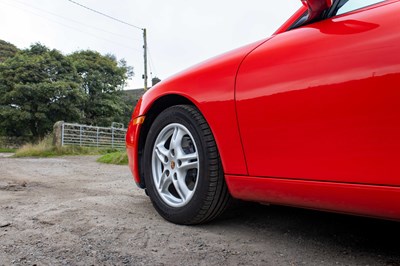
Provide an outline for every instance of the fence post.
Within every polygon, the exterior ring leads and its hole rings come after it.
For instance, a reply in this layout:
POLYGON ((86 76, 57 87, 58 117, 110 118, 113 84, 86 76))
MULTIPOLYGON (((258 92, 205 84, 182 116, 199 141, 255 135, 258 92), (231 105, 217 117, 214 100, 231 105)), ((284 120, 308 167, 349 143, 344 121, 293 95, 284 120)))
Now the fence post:
POLYGON ((82 146, 82 125, 80 125, 80 146, 82 146))
POLYGON ((58 147, 63 146, 63 135, 64 123, 63 121, 59 121, 55 123, 53 127, 53 145, 58 147))
POLYGON ((112 126, 111 130, 112 128, 112 150, 114 147, 114 127, 112 126))
POLYGON ((62 123, 62 141, 61 146, 64 146, 64 141, 65 127, 64 123, 62 123))
POLYGON ((99 145, 99 127, 97 127, 96 140, 97 145, 96 145, 98 149, 99 145))

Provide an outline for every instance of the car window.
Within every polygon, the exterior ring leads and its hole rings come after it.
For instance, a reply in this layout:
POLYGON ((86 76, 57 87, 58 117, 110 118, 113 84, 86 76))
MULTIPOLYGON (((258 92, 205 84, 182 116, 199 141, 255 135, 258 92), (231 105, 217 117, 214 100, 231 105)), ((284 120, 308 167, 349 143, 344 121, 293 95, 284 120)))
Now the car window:
POLYGON ((336 12, 336 15, 344 14, 345 13, 355 10, 384 1, 385 0, 346 0, 340 2, 336 12))

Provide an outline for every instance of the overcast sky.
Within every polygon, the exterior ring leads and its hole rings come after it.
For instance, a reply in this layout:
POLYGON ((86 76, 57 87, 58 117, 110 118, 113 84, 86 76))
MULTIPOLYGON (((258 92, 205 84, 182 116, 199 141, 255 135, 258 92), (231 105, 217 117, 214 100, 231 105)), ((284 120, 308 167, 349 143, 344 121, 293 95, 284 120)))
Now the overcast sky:
MULTIPOLYGON (((277 1, 265 0, 197 0, 112 0, 74 0, 84 5, 142 28, 147 28, 150 54, 149 62, 152 75, 164 79, 171 75, 208 58, 269 36, 301 6, 301 0, 281 0, 277 1)), ((103 54, 110 53, 115 55, 119 59, 125 58, 130 66, 134 67, 135 76, 129 84, 129 88, 136 88, 143 87, 142 75, 143 69, 142 31, 114 21, 89 11, 66 0, 0 0, 0 39, 13 43, 19 48, 27 48, 33 43, 38 42, 67 54, 77 50, 86 49, 95 50, 103 54)))

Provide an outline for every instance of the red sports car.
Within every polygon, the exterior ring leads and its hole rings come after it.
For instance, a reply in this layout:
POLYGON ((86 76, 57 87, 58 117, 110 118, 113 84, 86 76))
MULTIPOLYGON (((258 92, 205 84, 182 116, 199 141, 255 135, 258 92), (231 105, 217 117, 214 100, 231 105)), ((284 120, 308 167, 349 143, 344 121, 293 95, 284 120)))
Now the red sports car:
POLYGON ((177 224, 196 224, 209 221, 222 213, 232 198, 265 203, 293 206, 395 220, 400 219, 400 0, 303 0, 303 6, 270 37, 199 64, 155 86, 144 95, 135 108, 126 138, 129 164, 136 182, 141 188, 145 188, 155 208, 166 219, 177 224))

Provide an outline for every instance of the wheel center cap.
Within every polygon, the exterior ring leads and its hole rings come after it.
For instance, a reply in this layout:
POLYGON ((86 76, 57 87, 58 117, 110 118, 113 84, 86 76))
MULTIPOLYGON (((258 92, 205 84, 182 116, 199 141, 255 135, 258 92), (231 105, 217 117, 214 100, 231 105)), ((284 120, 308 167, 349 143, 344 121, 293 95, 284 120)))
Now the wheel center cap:
POLYGON ((174 161, 171 161, 171 169, 174 169, 176 165, 174 161))

